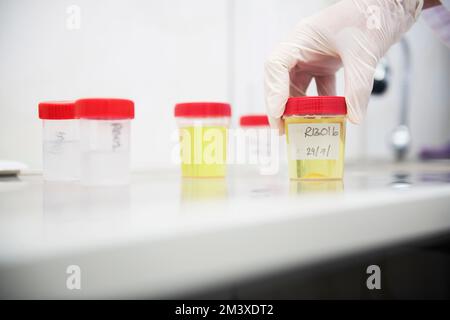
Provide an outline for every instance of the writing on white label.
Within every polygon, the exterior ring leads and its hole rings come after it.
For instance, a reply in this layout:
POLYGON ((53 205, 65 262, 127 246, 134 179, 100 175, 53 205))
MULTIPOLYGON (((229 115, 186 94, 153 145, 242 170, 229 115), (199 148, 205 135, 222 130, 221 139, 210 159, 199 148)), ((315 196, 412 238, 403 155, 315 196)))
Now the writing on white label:
POLYGON ((290 155, 293 160, 335 160, 339 158, 340 123, 326 123, 322 124, 304 123, 300 123, 298 124, 289 124, 288 127, 290 155))

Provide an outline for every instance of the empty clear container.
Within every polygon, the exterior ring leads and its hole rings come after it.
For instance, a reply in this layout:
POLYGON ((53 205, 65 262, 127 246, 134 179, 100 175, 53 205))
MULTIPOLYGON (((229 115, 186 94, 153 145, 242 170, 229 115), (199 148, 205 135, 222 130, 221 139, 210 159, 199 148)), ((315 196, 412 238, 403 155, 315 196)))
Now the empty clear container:
POLYGON ((288 151, 289 175, 291 179, 307 180, 324 179, 342 179, 344 170, 345 137, 347 108, 344 97, 326 96, 320 96, 318 97, 298 97, 288 99, 283 117, 285 124, 285 128, 288 151))
MULTIPOLYGON (((272 137, 267 115, 245 115, 240 117, 240 127, 244 130, 245 146, 248 148, 245 151, 246 164, 256 168, 260 174, 264 174, 269 173, 268 169, 274 160, 272 156, 276 156, 277 166, 278 164, 278 154, 274 154, 279 150, 271 150, 272 138, 278 139, 278 135, 272 137)), ((237 152, 241 152, 243 151, 238 149, 237 152)))
POLYGON ((74 102, 68 101, 57 101, 53 102, 45 102, 39 103, 39 118, 43 120, 43 176, 46 181, 67 181, 78 180, 80 176, 79 122, 75 115, 75 106, 74 102))
POLYGON ((134 117, 134 105, 133 101, 125 99, 114 99, 97 98, 93 99, 81 99, 76 101, 76 113, 80 120, 81 165, 81 183, 87 185, 121 185, 129 183, 130 151, 130 131, 131 121, 134 117))
POLYGON ((180 103, 175 106, 175 115, 180 132, 181 169, 183 177, 205 178, 212 177, 224 177, 226 173, 227 141, 228 128, 231 114, 231 109, 230 105, 226 103, 204 102, 197 102, 193 103, 180 103))

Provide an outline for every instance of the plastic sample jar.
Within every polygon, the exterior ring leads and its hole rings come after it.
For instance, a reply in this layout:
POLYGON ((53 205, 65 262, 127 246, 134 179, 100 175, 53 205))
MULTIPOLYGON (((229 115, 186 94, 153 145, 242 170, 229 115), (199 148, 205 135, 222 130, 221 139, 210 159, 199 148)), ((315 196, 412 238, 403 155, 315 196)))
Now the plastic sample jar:
POLYGON ((68 101, 58 101, 54 102, 43 102, 39 103, 39 118, 43 120, 43 176, 46 181, 65 181, 78 180, 80 175, 79 122, 75 114, 75 106, 74 102, 68 101))
POLYGON ((328 96, 319 96, 317 97, 298 97, 288 99, 283 117, 285 124, 285 128, 288 151, 289 175, 291 179, 309 180, 320 179, 342 179, 344 168, 345 136, 347 108, 344 97, 328 96))
POLYGON ((203 178, 214 177, 224 177, 226 173, 227 137, 231 113, 231 109, 230 105, 226 103, 206 102, 195 102, 193 103, 180 103, 175 106, 174 114, 176 118, 180 133, 180 145, 181 169, 183 177, 203 178))
POLYGON ((129 183, 130 143, 130 131, 131 121, 134 117, 134 105, 133 101, 125 99, 116 99, 93 98, 89 99, 81 99, 76 101, 76 113, 80 120, 81 173, 81 183, 85 185, 122 185, 129 183))
POLYGON ((266 115, 245 115, 240 117, 240 126, 245 132, 245 136, 248 149, 248 154, 247 163, 251 165, 258 165, 261 174, 264 165, 263 161, 267 161, 271 155, 271 133, 268 118, 266 115))

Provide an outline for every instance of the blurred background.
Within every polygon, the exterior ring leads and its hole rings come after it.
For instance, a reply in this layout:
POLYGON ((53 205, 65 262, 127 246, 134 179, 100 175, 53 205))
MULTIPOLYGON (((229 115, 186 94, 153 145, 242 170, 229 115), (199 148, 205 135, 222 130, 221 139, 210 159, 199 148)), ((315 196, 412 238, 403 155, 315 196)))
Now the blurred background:
MULTIPOLYGON (((176 102, 198 100, 229 101, 233 106, 233 124, 241 114, 264 112, 263 80, 264 62, 271 51, 299 20, 316 12, 335 1, 277 0, 193 0, 189 1, 175 0, 156 1, 126 0, 0 0, 0 158, 25 162, 33 170, 40 170, 42 165, 41 123, 37 115, 38 101, 69 99, 84 97, 123 97, 133 99, 136 104, 136 118, 133 123, 132 142, 132 168, 137 169, 172 166, 171 155, 174 142, 171 136, 176 127, 173 117, 173 107, 176 102)), ((415 158, 422 147, 445 144, 450 139, 450 50, 442 44, 423 20, 419 20, 406 36, 411 49, 410 127, 412 136, 412 147, 408 157, 415 158)), ((389 143, 390 134, 397 124, 400 104, 403 55, 399 45, 394 45, 386 56, 391 74, 388 90, 382 96, 374 96, 371 100, 366 121, 360 126, 349 125, 347 136, 347 156, 349 160, 385 160, 394 159, 389 143)), ((343 79, 341 71, 338 76, 338 94, 343 94, 343 79)), ((308 92, 312 95, 316 94, 314 84, 308 92)))

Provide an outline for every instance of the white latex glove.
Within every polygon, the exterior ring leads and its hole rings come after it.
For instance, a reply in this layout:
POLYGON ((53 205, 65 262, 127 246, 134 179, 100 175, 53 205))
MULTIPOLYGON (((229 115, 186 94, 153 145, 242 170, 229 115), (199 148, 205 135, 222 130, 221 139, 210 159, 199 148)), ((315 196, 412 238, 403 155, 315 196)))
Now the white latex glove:
POLYGON ((336 95, 335 80, 335 72, 343 66, 345 82, 345 94, 348 110, 349 120, 354 123, 360 123, 364 116, 373 84, 374 71, 379 60, 386 52, 412 25, 416 21, 423 5, 423 0, 343 0, 300 22, 286 41, 282 42, 268 60, 265 66, 265 94, 267 111, 271 127, 280 129, 280 134, 284 132, 282 116, 288 97, 304 96, 308 86, 314 77, 319 95, 336 95))

